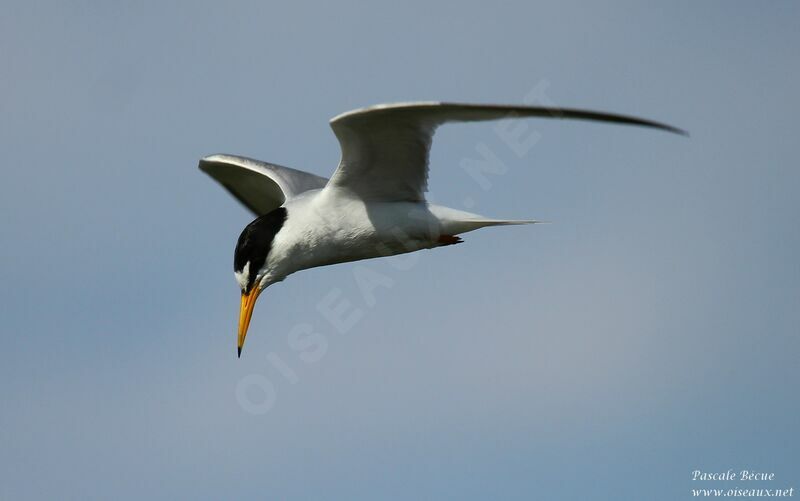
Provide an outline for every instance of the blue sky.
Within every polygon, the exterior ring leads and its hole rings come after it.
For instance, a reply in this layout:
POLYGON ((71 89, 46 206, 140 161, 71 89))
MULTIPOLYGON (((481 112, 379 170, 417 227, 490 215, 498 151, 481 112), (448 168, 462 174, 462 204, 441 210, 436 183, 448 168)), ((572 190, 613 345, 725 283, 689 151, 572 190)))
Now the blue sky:
POLYGON ((0 148, 2 152, 0 288, 0 496, 4 499, 488 499, 684 499, 693 487, 733 487, 742 483, 692 483, 691 470, 751 469, 776 473, 776 480, 752 485, 798 489, 797 393, 800 311, 798 127, 800 75, 797 3, 689 2, 657 3, 524 2, 440 4, 189 2, 140 4, 6 1, 0 21, 0 148), (692 138, 621 126, 538 120, 523 122, 536 143, 520 155, 504 143, 493 124, 452 125, 437 132, 432 154, 431 198, 439 203, 498 217, 547 219, 551 225, 488 229, 466 235, 464 245, 393 258, 301 272, 261 295, 241 361, 234 355, 239 294, 232 272, 232 249, 250 214, 195 167, 200 156, 221 152, 251 156, 328 176, 340 153, 326 120, 343 111, 376 103, 413 100, 522 103, 528 96, 566 107, 583 107, 644 116, 688 129, 692 138), (504 169, 482 186, 463 168, 483 152, 495 154, 504 169), (294 328, 312 334, 325 348, 310 355, 291 342, 294 328), (337 304, 356 317, 341 333, 323 305, 337 304), (365 276, 380 284, 366 294, 359 282, 365 276))

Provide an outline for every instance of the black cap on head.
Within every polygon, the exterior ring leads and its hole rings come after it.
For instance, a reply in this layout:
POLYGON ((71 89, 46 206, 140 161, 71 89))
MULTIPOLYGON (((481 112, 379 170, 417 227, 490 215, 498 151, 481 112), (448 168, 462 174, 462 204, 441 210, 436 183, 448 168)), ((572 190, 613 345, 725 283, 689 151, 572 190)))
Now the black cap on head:
POLYGON ((234 260, 234 272, 241 273, 249 262, 246 292, 252 289, 257 273, 264 264, 271 249, 274 238, 283 225, 287 217, 287 211, 284 207, 280 207, 257 218, 245 227, 238 240, 235 251, 234 260))

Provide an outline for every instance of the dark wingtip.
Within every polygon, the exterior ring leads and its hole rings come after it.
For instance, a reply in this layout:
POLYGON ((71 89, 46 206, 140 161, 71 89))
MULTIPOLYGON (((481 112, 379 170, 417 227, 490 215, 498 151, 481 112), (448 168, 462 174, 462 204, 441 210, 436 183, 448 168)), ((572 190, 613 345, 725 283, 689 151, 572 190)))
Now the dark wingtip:
POLYGON ((659 129, 672 133, 686 137, 691 137, 688 131, 673 126, 658 122, 648 121, 640 121, 642 122, 632 124, 635 125, 642 125, 659 129))
POLYGON ((689 132, 685 130, 675 127, 670 126, 670 127, 669 131, 685 137, 691 137, 689 132))
POLYGON ((680 128, 659 122, 652 121, 646 120, 642 120, 638 123, 634 123, 633 125, 643 125, 663 130, 672 133, 686 137, 690 137, 689 132, 680 128))
POLYGON ((613 113, 601 112, 577 109, 559 108, 553 108, 551 109, 546 109, 553 118, 557 118, 580 119, 623 124, 651 127, 684 136, 689 138, 689 133, 682 129, 664 123, 632 116, 613 113))
POLYGON ((680 128, 669 125, 663 123, 650 121, 646 121, 645 125, 657 128, 676 134, 686 137, 690 137, 689 132, 680 128))
POLYGON ((237 357, 238 358, 240 358, 241 357, 242 347, 238 347, 237 350, 238 350, 237 357))

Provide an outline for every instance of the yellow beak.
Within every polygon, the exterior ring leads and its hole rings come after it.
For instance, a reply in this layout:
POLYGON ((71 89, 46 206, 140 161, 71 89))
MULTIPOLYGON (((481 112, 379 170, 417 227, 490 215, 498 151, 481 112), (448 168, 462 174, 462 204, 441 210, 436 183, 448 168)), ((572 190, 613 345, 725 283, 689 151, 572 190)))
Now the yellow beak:
POLYGON ((242 349, 249 326, 255 302, 261 291, 262 290, 256 285, 247 293, 242 293, 241 298, 241 302, 238 333, 238 357, 240 357, 242 349))

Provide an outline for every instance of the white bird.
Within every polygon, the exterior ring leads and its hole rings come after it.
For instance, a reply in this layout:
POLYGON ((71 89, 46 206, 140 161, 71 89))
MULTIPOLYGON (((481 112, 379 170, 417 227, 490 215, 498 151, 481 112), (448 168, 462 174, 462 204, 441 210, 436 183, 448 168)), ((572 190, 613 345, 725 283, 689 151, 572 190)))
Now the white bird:
POLYGON ((330 179, 293 169, 238 156, 217 154, 201 159, 198 167, 216 180, 258 217, 242 231, 235 248, 234 273, 241 290, 241 301, 237 346, 240 357, 257 296, 267 287, 300 270, 343 262, 386 256, 460 243, 458 235, 487 226, 525 224, 537 221, 494 219, 426 202, 429 152, 435 128, 444 123, 530 117, 578 119, 652 127, 686 135, 684 131, 658 122, 616 114, 570 109, 518 106, 417 102, 373 106, 344 113, 333 118, 330 124, 340 144, 342 154, 338 167, 330 179))

